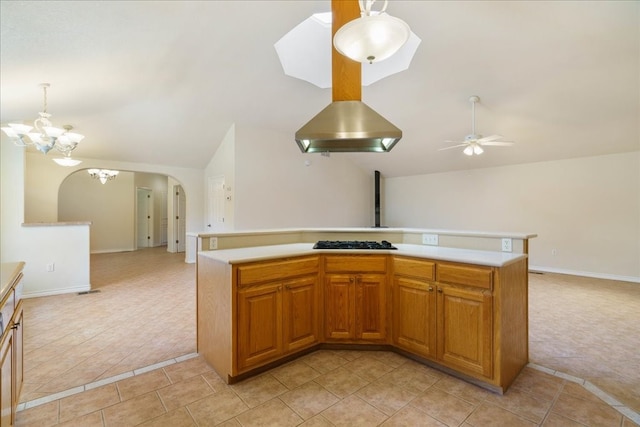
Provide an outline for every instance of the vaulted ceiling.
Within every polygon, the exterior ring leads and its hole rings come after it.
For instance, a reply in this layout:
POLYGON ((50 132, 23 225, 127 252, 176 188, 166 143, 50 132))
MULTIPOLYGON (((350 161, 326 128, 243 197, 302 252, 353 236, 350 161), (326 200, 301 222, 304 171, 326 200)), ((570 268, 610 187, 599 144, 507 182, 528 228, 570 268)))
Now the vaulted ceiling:
MULTIPOLYGON (((290 135, 291 150, 298 150, 293 133, 331 102, 331 91, 285 75, 273 46, 283 35, 314 13, 330 11, 330 1, 1 1, 0 122, 33 120, 42 108, 42 92, 38 83, 49 82, 48 107, 55 125, 71 124, 86 137, 73 156, 203 169, 230 126, 272 129, 290 135)), ((331 154, 348 157, 363 168, 379 170, 387 176, 400 176, 626 152, 640 149, 640 1, 412 1, 390 0, 387 12, 406 21, 422 41, 409 69, 364 87, 361 100, 403 130, 403 138, 390 153, 331 154), (462 140, 471 130, 470 95, 478 95, 482 101, 476 106, 476 130, 484 135, 499 134, 517 143, 512 147, 489 147, 482 156, 467 157, 459 150, 437 151, 448 145, 445 140, 462 140)))

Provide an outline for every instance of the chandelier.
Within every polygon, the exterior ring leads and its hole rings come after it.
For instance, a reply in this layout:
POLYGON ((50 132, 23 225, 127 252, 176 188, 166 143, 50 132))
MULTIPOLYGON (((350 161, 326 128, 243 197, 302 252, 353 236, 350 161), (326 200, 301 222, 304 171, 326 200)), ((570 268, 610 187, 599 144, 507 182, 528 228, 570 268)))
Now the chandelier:
POLYGON ((371 64, 388 58, 398 51, 407 41, 411 33, 409 26, 402 20, 384 13, 389 0, 384 0, 384 4, 381 10, 372 14, 371 7, 376 0, 360 0, 361 17, 348 22, 336 31, 333 42, 336 49, 339 53, 355 61, 363 63, 367 62, 371 64))
POLYGON ((59 164, 66 166, 78 165, 81 161, 71 159, 70 154, 77 146, 84 136, 80 134, 71 132, 72 126, 66 125, 61 128, 54 127, 50 119, 51 115, 47 111, 47 90, 51 85, 47 83, 40 84, 43 90, 44 96, 44 104, 43 111, 39 112, 39 116, 34 122, 32 126, 16 123, 9 123, 7 127, 0 128, 19 146, 33 146, 45 155, 54 148, 65 156, 63 159, 53 159, 59 164), (58 160, 62 160, 61 164, 58 160))
POLYGON ((87 171, 92 178, 99 179, 102 184, 105 184, 109 180, 114 180, 119 173, 120 172, 116 170, 98 169, 88 169, 87 171))

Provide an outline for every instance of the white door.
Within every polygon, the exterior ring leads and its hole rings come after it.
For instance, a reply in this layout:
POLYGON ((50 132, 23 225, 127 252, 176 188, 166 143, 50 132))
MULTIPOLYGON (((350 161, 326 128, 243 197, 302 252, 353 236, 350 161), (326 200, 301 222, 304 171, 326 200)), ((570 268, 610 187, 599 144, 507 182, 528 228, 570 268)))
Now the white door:
POLYGON ((174 210, 174 232, 176 252, 185 252, 186 236, 186 204, 185 195, 183 189, 180 185, 173 185, 174 202, 173 206, 174 210))
POLYGON ((208 178, 208 206, 207 227, 208 231, 220 231, 224 229, 225 199, 225 180, 224 176, 218 176, 208 178))
POLYGON ((152 215, 153 208, 152 197, 152 191, 149 189, 141 188, 137 188, 136 219, 137 247, 142 248, 151 247, 153 238, 152 215))

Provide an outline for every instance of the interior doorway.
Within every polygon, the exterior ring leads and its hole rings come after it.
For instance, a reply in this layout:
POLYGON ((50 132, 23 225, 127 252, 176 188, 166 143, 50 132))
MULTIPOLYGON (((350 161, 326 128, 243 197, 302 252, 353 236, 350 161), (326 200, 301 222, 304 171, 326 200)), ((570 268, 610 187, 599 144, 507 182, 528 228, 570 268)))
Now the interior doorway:
POLYGON ((152 246, 153 238, 153 223, 152 219, 153 215, 153 194, 152 190, 145 188, 137 188, 136 195, 136 248, 146 248, 152 246))
POLYGON ((224 229, 225 215, 225 176, 216 176, 214 177, 209 177, 208 182, 208 194, 207 225, 208 231, 221 231, 224 229))

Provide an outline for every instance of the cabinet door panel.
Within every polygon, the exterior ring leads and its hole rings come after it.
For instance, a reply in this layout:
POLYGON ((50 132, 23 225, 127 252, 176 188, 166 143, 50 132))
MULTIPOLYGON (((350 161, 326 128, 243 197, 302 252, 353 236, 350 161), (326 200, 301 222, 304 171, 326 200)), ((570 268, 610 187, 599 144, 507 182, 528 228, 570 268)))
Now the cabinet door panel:
POLYGON ((13 335, 11 330, 8 330, 4 335, 0 347, 0 426, 13 426, 12 393, 12 371, 13 359, 12 355, 13 351, 13 335))
POLYGON ((347 275, 327 275, 325 280, 326 282, 325 316, 326 332, 327 338, 340 339, 351 339, 355 337, 355 331, 354 316, 355 304, 354 277, 347 275))
POLYGON ((22 301, 19 301, 15 312, 14 323, 16 327, 13 332, 14 336, 13 353, 15 367, 14 372, 13 385, 14 393, 13 397, 14 401, 14 407, 18 405, 21 391, 23 384, 23 375, 24 371, 23 358, 23 312, 22 301))
POLYGON ((438 291, 438 358, 450 366, 459 368, 488 377, 492 375, 492 363, 491 356, 492 334, 491 312, 492 300, 490 295, 486 295, 480 291, 472 291, 444 286, 439 286, 438 291))
POLYGON ((285 282, 284 286, 285 290, 283 303, 284 344, 284 351, 292 351, 305 346, 316 343, 318 334, 317 281, 315 276, 285 282))
POLYGON ((356 281, 356 337, 364 339, 380 340, 386 338, 386 301, 385 276, 377 275, 365 275, 357 276, 356 281))
POLYGON ((282 316, 281 285, 252 288, 238 290, 238 368, 242 369, 279 356, 282 352, 282 316))
POLYGON ((419 355, 427 357, 436 357, 436 308, 435 285, 423 282, 400 277, 396 277, 394 285, 394 299, 393 303, 394 313, 394 340, 395 344, 419 355))

